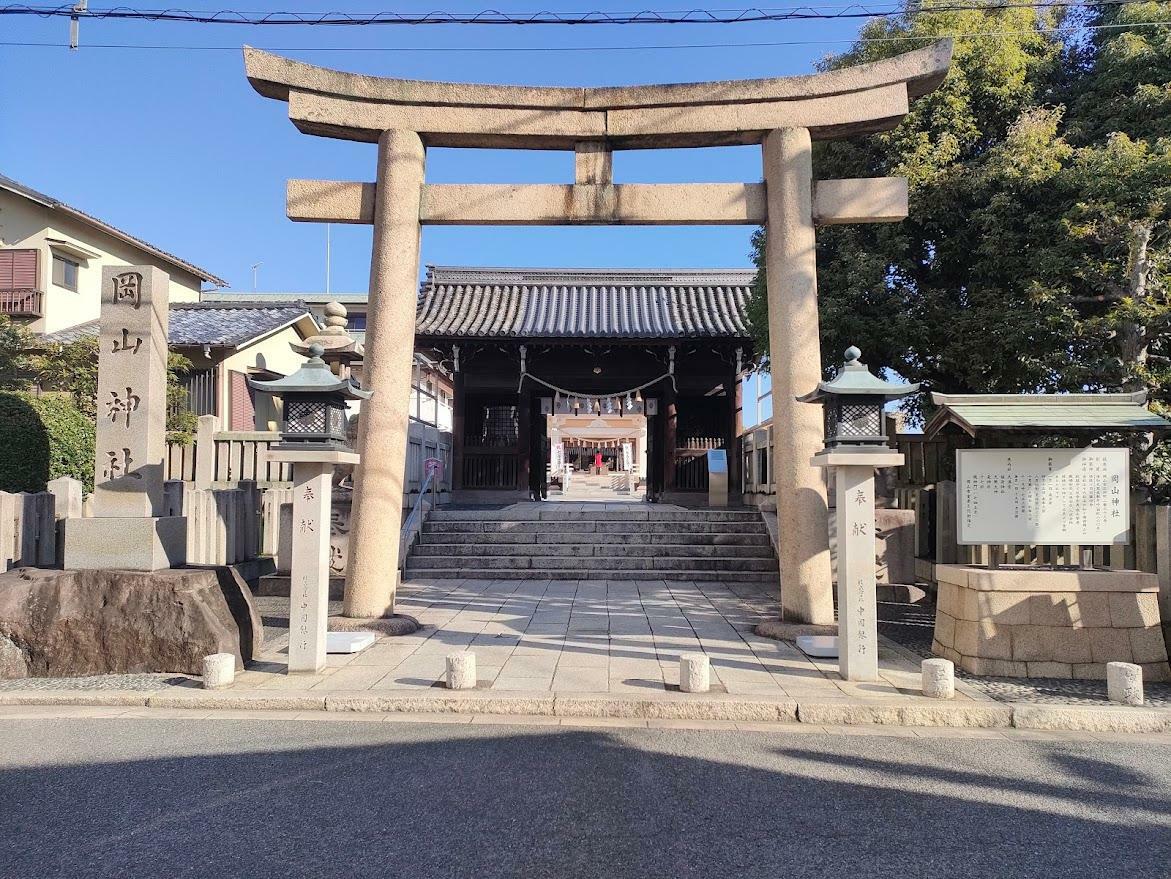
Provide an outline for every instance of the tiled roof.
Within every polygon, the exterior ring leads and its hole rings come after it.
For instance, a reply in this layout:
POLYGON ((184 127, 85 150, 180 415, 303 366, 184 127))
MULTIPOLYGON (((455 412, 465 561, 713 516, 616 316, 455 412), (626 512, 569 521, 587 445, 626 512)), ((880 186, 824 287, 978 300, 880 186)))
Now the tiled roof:
POLYGON ((135 246, 165 262, 169 263, 219 287, 227 286, 227 282, 203 269, 103 221, 46 194, 42 193, 4 175, 0 175, 0 189, 5 189, 48 207, 73 217, 113 237, 135 246))
POLYGON ((453 267, 430 267, 421 289, 416 328, 417 335, 453 338, 600 338, 626 339, 657 338, 747 338, 749 334, 745 312, 752 288, 754 270, 669 270, 513 269, 453 267))
POLYGON ((1143 432, 1171 430, 1171 423, 1146 408, 1146 391, 1132 393, 1072 394, 969 395, 933 394, 932 399, 940 408, 924 428, 924 434, 929 438, 938 433, 946 424, 955 424, 973 436, 979 431, 1136 431, 1143 432))
MULTIPOLYGON (((168 340, 171 346, 187 346, 238 347, 294 323, 311 313, 302 303, 202 303, 178 303, 170 306, 168 340)), ((95 320, 47 335, 47 340, 66 343, 98 334, 99 322, 95 320)))

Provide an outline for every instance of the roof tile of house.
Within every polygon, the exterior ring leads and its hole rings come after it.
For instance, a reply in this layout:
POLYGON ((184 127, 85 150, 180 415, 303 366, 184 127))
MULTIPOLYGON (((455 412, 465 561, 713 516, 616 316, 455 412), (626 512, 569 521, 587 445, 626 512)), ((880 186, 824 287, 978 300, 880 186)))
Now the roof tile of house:
MULTIPOLYGON (((172 346, 189 346, 236 347, 281 329, 310 314, 309 309, 302 303, 258 303, 242 302, 216 303, 177 303, 170 306, 168 341, 172 346)), ((98 333, 99 321, 94 320, 46 335, 50 341, 66 343, 98 333)))

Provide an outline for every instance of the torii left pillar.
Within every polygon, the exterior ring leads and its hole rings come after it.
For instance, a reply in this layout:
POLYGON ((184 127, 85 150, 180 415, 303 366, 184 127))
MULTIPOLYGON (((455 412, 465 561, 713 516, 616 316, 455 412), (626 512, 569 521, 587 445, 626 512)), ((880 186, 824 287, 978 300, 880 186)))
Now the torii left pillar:
POLYGON ((404 474, 408 437, 410 387, 414 345, 420 237, 420 207, 425 167, 425 150, 417 132, 390 129, 381 133, 379 143, 369 301, 362 382, 364 389, 377 392, 364 403, 359 417, 358 446, 361 461, 355 474, 351 518, 350 550, 343 613, 347 617, 380 617, 392 615, 398 581, 404 474))

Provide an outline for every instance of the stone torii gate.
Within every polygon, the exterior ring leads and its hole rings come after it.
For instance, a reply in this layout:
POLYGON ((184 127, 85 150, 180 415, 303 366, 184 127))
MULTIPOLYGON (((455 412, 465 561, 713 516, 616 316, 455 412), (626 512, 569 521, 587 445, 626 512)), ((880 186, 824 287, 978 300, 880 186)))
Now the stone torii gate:
POLYGON ((910 101, 935 89, 946 75, 952 54, 949 40, 871 64, 788 78, 600 88, 533 87, 406 80, 360 75, 314 66, 244 47, 246 75, 260 95, 288 103, 289 118, 302 133, 379 144, 376 183, 289 180, 287 188, 287 216, 296 221, 374 224, 363 384, 376 393, 364 405, 359 428, 360 465, 356 475, 344 614, 366 618, 391 613, 396 586, 419 263, 421 225, 765 225, 774 426, 773 471, 777 494, 782 617, 821 624, 834 622, 824 477, 809 461, 822 446, 821 409, 794 401, 821 380, 814 229, 816 224, 897 221, 907 214, 907 182, 901 177, 814 181, 810 142, 889 130, 906 115, 910 101), (762 143, 764 183, 704 184, 613 184, 612 150, 718 146, 762 143), (575 150, 575 182, 561 185, 427 184, 423 176, 427 146, 444 147, 575 150))

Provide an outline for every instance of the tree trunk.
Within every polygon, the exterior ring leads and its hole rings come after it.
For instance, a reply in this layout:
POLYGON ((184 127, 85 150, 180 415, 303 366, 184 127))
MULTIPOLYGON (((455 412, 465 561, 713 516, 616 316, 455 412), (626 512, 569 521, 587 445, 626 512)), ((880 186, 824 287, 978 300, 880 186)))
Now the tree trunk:
MULTIPOLYGON (((1147 325, 1134 320, 1127 320, 1120 323, 1118 329, 1119 350, 1125 377, 1124 387, 1131 390, 1141 389, 1143 383, 1136 375, 1137 371, 1146 364, 1149 354, 1149 337, 1147 325)), ((1146 300, 1150 268, 1149 245, 1152 233, 1150 221, 1132 224, 1127 277, 1129 295, 1135 306, 1142 306, 1146 300)))

